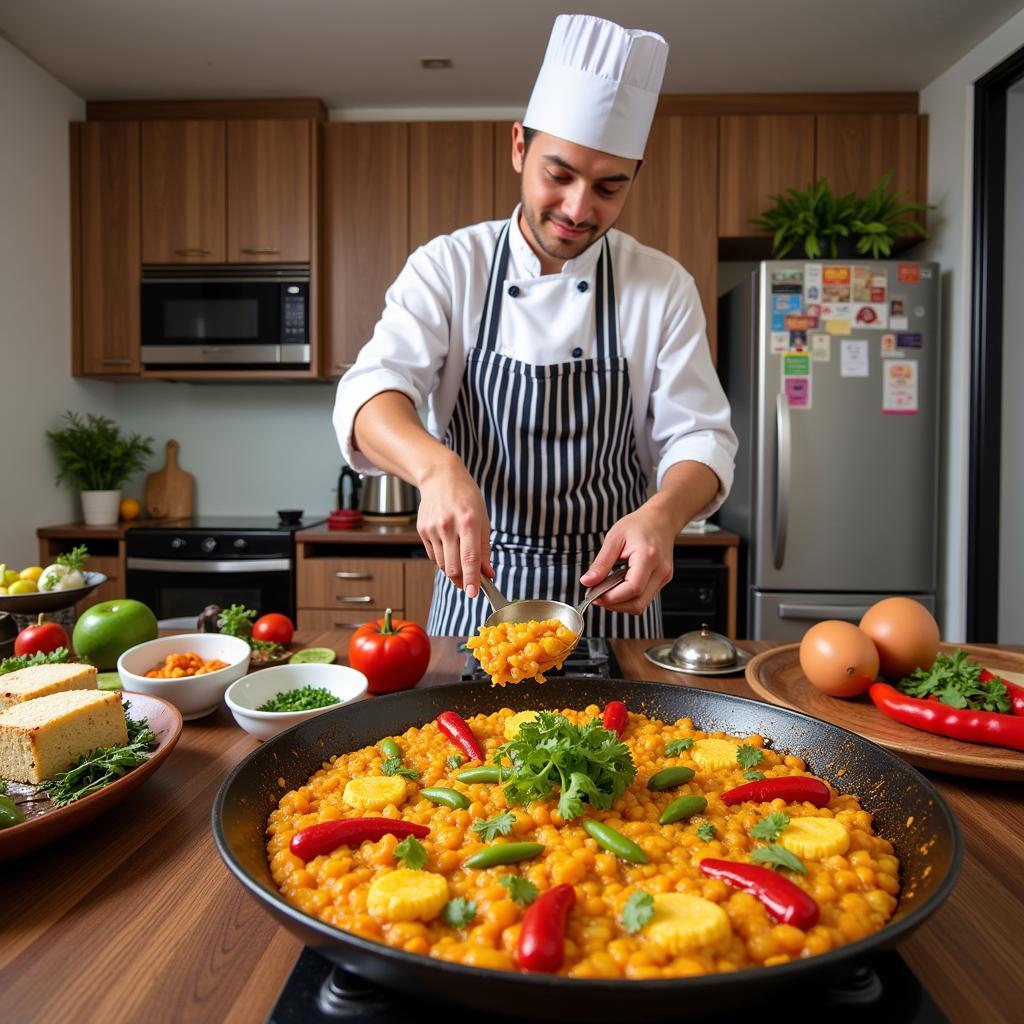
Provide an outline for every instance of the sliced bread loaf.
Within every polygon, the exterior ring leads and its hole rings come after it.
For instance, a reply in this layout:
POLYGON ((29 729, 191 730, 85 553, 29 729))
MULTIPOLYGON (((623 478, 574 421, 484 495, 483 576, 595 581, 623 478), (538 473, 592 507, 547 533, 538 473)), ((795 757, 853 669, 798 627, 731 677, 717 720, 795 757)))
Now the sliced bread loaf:
POLYGON ((97 690, 97 670, 89 665, 73 663, 30 666, 0 677, 0 712, 20 702, 33 699, 57 692, 72 690, 97 690))
POLYGON ((69 768, 83 755, 97 748, 127 744, 127 728, 119 693, 83 689, 55 693, 20 703, 0 713, 0 778, 27 783, 39 783, 69 768))

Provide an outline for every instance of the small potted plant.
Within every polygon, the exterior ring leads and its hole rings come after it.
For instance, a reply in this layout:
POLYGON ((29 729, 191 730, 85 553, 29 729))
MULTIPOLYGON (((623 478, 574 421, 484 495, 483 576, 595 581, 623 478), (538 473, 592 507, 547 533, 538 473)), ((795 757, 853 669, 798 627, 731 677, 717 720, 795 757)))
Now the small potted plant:
POLYGON ((125 438, 114 422, 106 417, 89 414, 83 419, 78 413, 68 411, 64 417, 68 424, 61 429, 46 433, 55 448, 59 467, 57 482, 67 479, 80 489, 85 525, 109 525, 117 522, 121 488, 125 481, 145 467, 146 461, 153 453, 153 438, 134 434, 125 438))
POLYGON ((887 191, 892 173, 888 173, 863 199, 852 193, 842 196, 835 196, 824 177, 801 191, 790 187, 785 194, 772 195, 773 205, 750 223, 772 232, 772 258, 836 258, 860 255, 875 259, 888 257, 897 236, 916 235, 927 238, 925 227, 908 215, 933 208, 925 203, 901 202, 899 195, 887 191))

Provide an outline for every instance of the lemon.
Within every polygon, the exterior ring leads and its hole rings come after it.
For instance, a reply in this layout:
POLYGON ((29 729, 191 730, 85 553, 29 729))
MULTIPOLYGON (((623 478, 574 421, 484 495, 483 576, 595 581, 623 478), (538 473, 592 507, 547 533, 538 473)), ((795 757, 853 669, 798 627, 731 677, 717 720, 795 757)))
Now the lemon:
POLYGON ((3 573, 3 581, 7 586, 19 579, 19 573, 15 570, 8 570, 3 573))
POLYGON ((8 594, 17 595, 38 592, 38 587, 35 581, 27 579, 16 579, 16 581, 10 584, 8 588, 8 594))
POLYGON ((6 586, 0 585, 0 596, 8 594, 8 589, 6 586))
POLYGON ((43 570, 41 566, 31 566, 22 570, 18 575, 21 580, 30 580, 37 583, 41 575, 43 570))

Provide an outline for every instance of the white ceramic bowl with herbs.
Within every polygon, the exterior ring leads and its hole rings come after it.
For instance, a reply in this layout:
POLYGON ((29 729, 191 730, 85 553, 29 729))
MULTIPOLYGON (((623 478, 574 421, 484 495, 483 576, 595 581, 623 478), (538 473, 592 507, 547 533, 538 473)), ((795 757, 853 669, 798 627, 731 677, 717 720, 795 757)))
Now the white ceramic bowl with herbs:
POLYGON ((347 666, 328 664, 285 664, 256 671, 234 682, 225 692, 225 700, 239 726, 261 740, 270 738, 298 723, 358 699, 366 694, 369 682, 364 674, 347 666))

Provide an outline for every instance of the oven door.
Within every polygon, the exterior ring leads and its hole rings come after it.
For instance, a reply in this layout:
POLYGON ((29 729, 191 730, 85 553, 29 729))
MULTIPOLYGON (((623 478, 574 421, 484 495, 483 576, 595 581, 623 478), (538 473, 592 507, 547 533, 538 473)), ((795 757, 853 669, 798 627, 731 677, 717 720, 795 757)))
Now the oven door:
POLYGON ((126 591, 128 597, 143 602, 155 612, 160 629, 184 629, 195 631, 198 615, 210 604, 224 608, 239 603, 260 612, 279 611, 294 620, 294 577, 292 560, 284 558, 212 561, 128 557, 126 564, 126 591))
POLYGON ((193 269, 162 268, 144 272, 140 301, 142 362, 145 367, 228 365, 235 367, 275 365, 308 367, 310 360, 308 326, 309 290, 308 268, 281 268, 252 272, 236 267, 220 273, 205 267, 200 278, 193 269))

